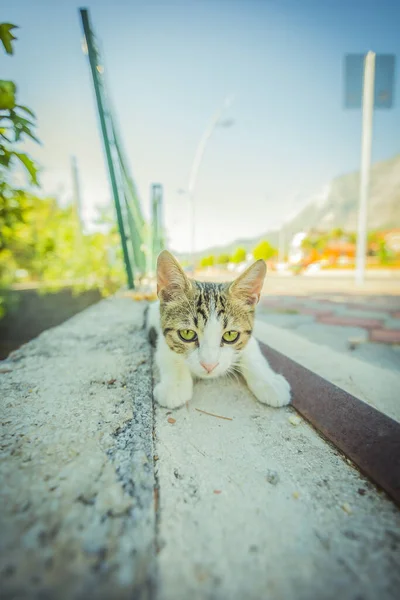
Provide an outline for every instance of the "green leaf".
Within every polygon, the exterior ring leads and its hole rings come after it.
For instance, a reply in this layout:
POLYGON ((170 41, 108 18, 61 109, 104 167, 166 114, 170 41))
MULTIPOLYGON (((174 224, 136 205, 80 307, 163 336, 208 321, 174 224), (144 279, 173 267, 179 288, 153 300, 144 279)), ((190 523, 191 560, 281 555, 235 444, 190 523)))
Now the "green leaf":
POLYGON ((8 167, 10 162, 11 156, 11 152, 6 149, 7 148, 1 147, 0 152, 0 165, 5 166, 3 167, 8 167))
POLYGON ((25 133, 27 135, 33 140, 40 145, 41 143, 39 139, 32 133, 28 127, 24 126, 23 126, 21 130, 21 132, 25 133))
POLYGON ((14 82, 4 80, 0 80, 0 110, 12 110, 15 106, 15 102, 16 86, 14 82))
POLYGON ((31 178, 31 180, 34 185, 38 185, 37 174, 38 170, 35 164, 30 158, 29 156, 23 153, 21 153, 13 152, 13 153, 21 162, 24 166, 28 172, 31 178))
POLYGON ((0 40, 2 43, 7 54, 13 55, 13 50, 12 41, 17 39, 10 30, 18 28, 17 26, 9 23, 0 23, 0 40))
POLYGON ((36 115, 35 114, 32 110, 25 106, 21 105, 16 105, 16 108, 18 108, 26 112, 30 115, 35 119, 36 119, 36 115))
POLYGON ((8 134, 9 128, 4 127, 0 127, 0 136, 8 142, 11 143, 11 141, 7 135, 6 136, 7 132, 8 134))
POLYGON ((33 122, 20 116, 15 113, 15 111, 11 111, 13 112, 13 117, 14 123, 19 123, 24 126, 28 127, 30 126, 34 127, 35 125, 33 122))

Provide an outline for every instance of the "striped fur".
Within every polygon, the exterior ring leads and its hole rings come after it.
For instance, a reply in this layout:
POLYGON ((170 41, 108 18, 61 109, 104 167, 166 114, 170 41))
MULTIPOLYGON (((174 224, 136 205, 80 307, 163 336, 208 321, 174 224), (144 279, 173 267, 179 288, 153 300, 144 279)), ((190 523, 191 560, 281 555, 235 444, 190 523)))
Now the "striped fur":
POLYGON ((267 268, 263 261, 257 261, 232 283, 213 283, 190 280, 170 253, 165 251, 159 255, 157 267, 157 290, 159 302, 150 307, 147 320, 147 326, 151 340, 155 340, 154 331, 158 332, 155 356, 161 379, 154 389, 154 395, 159 405, 170 408, 177 408, 191 399, 193 391, 193 378, 214 378, 236 370, 241 372, 251 390, 260 402, 278 407, 290 403, 290 387, 284 378, 272 371, 262 355, 256 341, 252 335, 255 306, 258 301, 267 268), (230 343, 224 337, 227 332, 234 332, 240 335, 230 343))

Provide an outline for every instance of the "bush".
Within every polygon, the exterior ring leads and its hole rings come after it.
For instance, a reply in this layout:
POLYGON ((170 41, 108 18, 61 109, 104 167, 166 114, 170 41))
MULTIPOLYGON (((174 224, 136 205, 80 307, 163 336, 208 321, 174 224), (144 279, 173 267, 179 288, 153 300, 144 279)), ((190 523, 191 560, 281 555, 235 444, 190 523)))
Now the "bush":
POLYGON ((266 261, 268 260, 277 254, 277 250, 266 240, 260 242, 254 249, 252 254, 255 260, 261 259, 266 261))
POLYGON ((245 249, 240 247, 235 250, 235 251, 231 258, 231 262, 238 264, 239 264, 245 261, 246 259, 247 254, 245 249))
POLYGON ((215 258, 213 255, 209 255, 211 256, 203 257, 200 261, 200 266, 203 268, 214 266, 215 262, 215 258))
POLYGON ((227 254, 220 254, 216 259, 216 263, 218 264, 225 265, 229 263, 230 261, 230 256, 227 254))

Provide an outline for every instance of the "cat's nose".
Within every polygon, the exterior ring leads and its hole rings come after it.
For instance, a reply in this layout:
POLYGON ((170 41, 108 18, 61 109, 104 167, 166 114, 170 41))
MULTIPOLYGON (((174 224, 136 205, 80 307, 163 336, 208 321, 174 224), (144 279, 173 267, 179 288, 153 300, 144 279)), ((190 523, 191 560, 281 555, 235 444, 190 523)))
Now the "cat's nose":
POLYGON ((217 362, 213 364, 208 363, 200 362, 201 366, 209 373, 210 373, 217 367, 219 363, 217 362))

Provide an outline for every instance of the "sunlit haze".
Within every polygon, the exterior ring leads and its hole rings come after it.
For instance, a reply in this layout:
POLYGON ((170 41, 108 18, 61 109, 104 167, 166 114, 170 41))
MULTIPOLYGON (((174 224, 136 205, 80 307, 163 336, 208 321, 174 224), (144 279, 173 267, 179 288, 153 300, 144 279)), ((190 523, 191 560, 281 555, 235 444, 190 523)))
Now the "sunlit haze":
MULTIPOLYGON (((102 42, 105 70, 122 136, 146 216, 149 212, 149 188, 154 181, 165 186, 165 223, 172 249, 185 252, 190 246, 188 198, 177 190, 187 188, 190 169, 201 133, 228 93, 236 97, 225 116, 235 120, 231 127, 216 129, 206 149, 195 190, 197 250, 260 234, 279 225, 288 213, 294 212, 314 194, 320 194, 333 177, 358 169, 360 159, 361 111, 343 109, 343 60, 346 53, 378 52, 400 54, 400 3, 395 0, 313 1, 163 1, 146 0, 125 2, 88 2, 94 29, 102 42)), ((1 56, 1 76, 18 82, 19 101, 33 108, 38 115, 38 134, 43 146, 29 145, 29 151, 42 165, 41 181, 45 193, 57 194, 63 202, 72 196, 70 156, 77 156, 82 186, 84 219, 89 225, 95 217, 97 206, 110 204, 110 194, 87 58, 81 50, 82 32, 76 0, 63 2, 15 0, 2 8, 2 20, 19 25, 15 56, 1 56)), ((396 82, 394 109, 376 112, 373 151, 373 161, 388 158, 400 152, 400 81, 396 82)))

